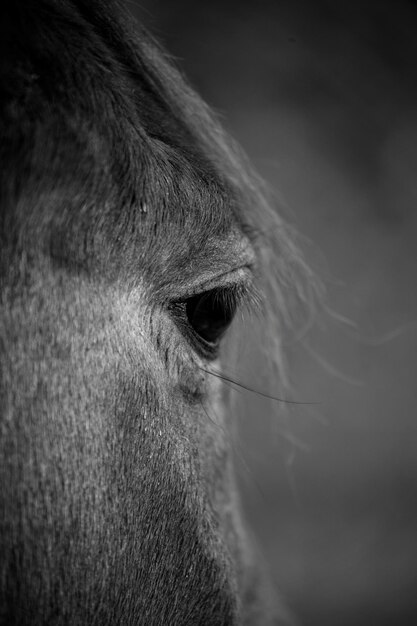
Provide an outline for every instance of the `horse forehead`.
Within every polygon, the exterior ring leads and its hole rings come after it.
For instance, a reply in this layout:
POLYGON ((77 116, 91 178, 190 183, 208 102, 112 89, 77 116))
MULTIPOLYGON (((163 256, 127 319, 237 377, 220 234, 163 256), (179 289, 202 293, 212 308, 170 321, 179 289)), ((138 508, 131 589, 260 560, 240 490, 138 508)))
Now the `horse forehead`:
MULTIPOLYGON (((119 95, 120 101, 114 112, 112 128, 113 144, 126 146, 122 154, 108 151, 109 169, 115 172, 114 183, 120 188, 120 197, 126 199, 123 207, 116 201, 113 215, 109 214, 109 222, 117 227, 107 231, 114 243, 116 238, 137 255, 138 264, 145 267, 150 264, 153 274, 166 281, 169 270, 184 277, 189 270, 203 272, 207 263, 218 262, 220 271, 226 265, 235 265, 242 251, 242 240, 248 249, 248 240, 242 235, 242 213, 238 197, 233 186, 222 173, 222 164, 208 155, 202 142, 188 125, 188 121, 175 112, 175 108, 182 106, 180 89, 177 102, 169 103, 164 92, 165 79, 163 66, 159 67, 160 76, 150 78, 142 66, 140 42, 133 42, 131 48, 125 50, 124 62, 126 66, 120 79, 108 75, 108 84, 103 85, 103 103, 107 103, 110 94, 120 86, 119 95), (123 110, 131 112, 122 122, 118 114, 123 110), (124 161, 124 168, 114 164, 115 159, 124 161)), ((114 55, 113 48, 105 38, 103 42, 110 57, 114 55)), ((199 105, 196 100, 194 115, 199 116, 199 105)), ((95 68, 93 72, 100 72, 100 68, 95 68)))
MULTIPOLYGON (((34 16, 47 32, 40 59, 33 52, 38 44, 34 34, 27 44, 30 54, 26 56, 18 74, 18 85, 29 101, 36 124, 26 119, 32 138, 22 145, 21 159, 28 162, 30 178, 24 181, 26 197, 19 210, 12 208, 19 226, 27 232, 28 245, 36 247, 47 241, 54 259, 77 268, 89 264, 115 268, 115 276, 121 271, 131 282, 141 270, 163 283, 197 272, 204 273, 212 263, 220 272, 240 263, 242 219, 239 203, 231 185, 222 172, 222 162, 213 162, 203 146, 203 141, 178 111, 182 107, 181 84, 170 101, 164 90, 165 72, 163 63, 150 70, 142 66, 146 61, 140 40, 128 47, 118 41, 121 35, 109 20, 105 29, 98 17, 97 7, 80 18, 76 4, 66 3, 66 17, 56 21, 39 14, 34 16), (78 61, 81 47, 85 52, 82 66, 78 61)), ((197 119, 200 111, 198 101, 191 99, 197 119)), ((9 142, 12 150, 17 140, 12 133, 9 142)), ((111 9, 104 4, 104 14, 111 9)))
MULTIPOLYGON (((115 206, 122 224, 130 223, 132 229, 117 228, 109 234, 114 239, 117 235, 127 246, 136 245, 138 264, 162 284, 172 282, 179 277, 185 282, 196 272, 203 274, 211 268, 219 273, 226 272, 233 266, 253 262, 253 256, 248 238, 243 233, 245 226, 238 194, 233 186, 221 172, 221 163, 213 163, 198 140, 194 137, 185 124, 176 118, 169 109, 163 111, 152 95, 143 92, 140 100, 142 106, 138 107, 136 97, 132 104, 136 111, 137 128, 136 143, 129 159, 130 180, 133 180, 135 203, 126 206, 122 212, 115 206)), ((119 178, 119 185, 126 188, 125 179, 119 178)), ((116 132, 123 132, 123 128, 116 128, 116 132)))
POLYGON ((202 273, 211 266, 216 265, 219 272, 226 266, 240 264, 240 260, 248 246, 239 222, 239 210, 232 194, 212 172, 209 176, 199 168, 195 168, 192 163, 185 163, 182 156, 174 170, 160 159, 153 169, 149 186, 150 192, 148 197, 146 189, 140 208, 135 209, 143 213, 143 207, 146 211, 141 218, 141 233, 148 235, 143 238, 147 251, 144 261, 151 261, 153 269, 163 280, 170 268, 185 281, 189 271, 202 273), (157 186, 153 180, 155 175, 160 177, 157 186))
POLYGON ((134 181, 140 182, 137 204, 129 209, 137 213, 134 222, 139 223, 147 245, 152 244, 151 258, 154 264, 157 259, 167 264, 170 260, 175 268, 180 268, 182 263, 193 259, 195 264, 201 259, 228 254, 236 255, 240 251, 242 235, 242 215, 238 197, 232 185, 221 172, 222 164, 211 161, 200 141, 185 124, 168 108, 162 108, 158 98, 142 88, 141 77, 137 75, 135 83, 135 97, 132 105, 135 109, 140 130, 133 155, 139 153, 139 158, 130 161, 134 181), (140 94, 138 107, 138 90, 140 94))

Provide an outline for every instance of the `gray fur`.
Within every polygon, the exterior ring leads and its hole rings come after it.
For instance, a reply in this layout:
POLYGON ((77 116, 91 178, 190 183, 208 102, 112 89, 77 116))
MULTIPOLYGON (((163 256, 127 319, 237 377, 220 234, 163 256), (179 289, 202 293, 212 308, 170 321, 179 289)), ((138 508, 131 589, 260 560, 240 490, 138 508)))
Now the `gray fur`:
POLYGON ((1 322, 0 565, 0 624, 123 624, 216 625, 281 623, 282 609, 275 605, 241 520, 230 451, 223 425, 232 418, 222 413, 217 379, 210 377, 172 319, 169 303, 190 288, 198 278, 227 272, 238 264, 245 245, 256 252, 251 266, 261 285, 269 284, 281 306, 270 318, 280 333, 286 316, 284 289, 295 282, 303 266, 283 224, 272 212, 257 182, 204 105, 145 32, 132 29, 128 17, 118 3, 80 0, 22 0, 1 11, 1 259, 1 322), (216 419, 208 419, 207 408, 215 403, 216 419), (272 230, 277 244, 275 253, 269 241, 272 230))

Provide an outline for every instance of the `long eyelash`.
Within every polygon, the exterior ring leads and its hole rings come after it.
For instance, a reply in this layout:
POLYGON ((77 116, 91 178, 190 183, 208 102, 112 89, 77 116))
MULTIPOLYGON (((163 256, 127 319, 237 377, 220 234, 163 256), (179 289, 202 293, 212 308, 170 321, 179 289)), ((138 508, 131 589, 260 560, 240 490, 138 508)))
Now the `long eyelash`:
POLYGON ((233 313, 237 309, 243 298, 242 286, 238 285, 231 285, 227 287, 215 289, 213 294, 213 298, 215 305, 220 304, 226 315, 233 313))
POLYGON ((247 310, 251 311, 253 309, 260 312, 261 306, 261 299, 260 294, 256 288, 252 283, 237 283, 215 289, 214 297, 215 301, 220 303, 227 313, 232 313, 243 307, 247 310))
POLYGON ((255 389, 243 383, 237 381, 227 376, 220 372, 213 369, 209 370, 202 367, 200 367, 201 370, 208 374, 220 379, 227 384, 233 385, 239 388, 262 397, 281 403, 289 404, 294 405, 314 405, 321 404, 320 402, 316 402, 300 401, 290 400, 278 397, 255 389))

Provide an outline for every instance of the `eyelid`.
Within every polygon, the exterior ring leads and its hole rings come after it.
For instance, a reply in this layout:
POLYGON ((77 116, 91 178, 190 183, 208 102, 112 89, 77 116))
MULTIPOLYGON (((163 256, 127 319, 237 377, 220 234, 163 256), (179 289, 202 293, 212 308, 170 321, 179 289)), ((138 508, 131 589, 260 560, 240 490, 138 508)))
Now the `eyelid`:
POLYGON ((250 291, 253 284, 254 274, 251 266, 245 265, 233 270, 218 274, 207 279, 188 286, 183 292, 171 298, 171 301, 176 301, 178 302, 186 300, 194 296, 208 292, 214 289, 224 290, 237 288, 241 290, 243 295, 246 291, 250 291))

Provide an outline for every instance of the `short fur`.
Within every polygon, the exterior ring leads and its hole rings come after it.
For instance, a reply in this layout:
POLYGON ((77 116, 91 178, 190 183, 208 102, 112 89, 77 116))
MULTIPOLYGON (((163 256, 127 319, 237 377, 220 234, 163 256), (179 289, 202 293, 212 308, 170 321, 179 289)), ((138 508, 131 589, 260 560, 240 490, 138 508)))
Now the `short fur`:
POLYGON ((253 555, 240 516, 230 452, 224 436, 223 417, 210 421, 205 405, 217 402, 216 379, 205 373, 180 336, 170 316, 168 305, 200 276, 229 270, 242 235, 256 248, 258 280, 275 299, 264 309, 274 327, 270 333, 279 338, 288 316, 288 295, 305 269, 286 227, 271 210, 260 185, 212 116, 149 35, 135 26, 118 3, 95 0, 20 0, 1 9, 0 154, 1 200, 0 235, 1 321, 0 564, 0 624, 179 624, 279 624, 284 611, 274 602, 253 555))

